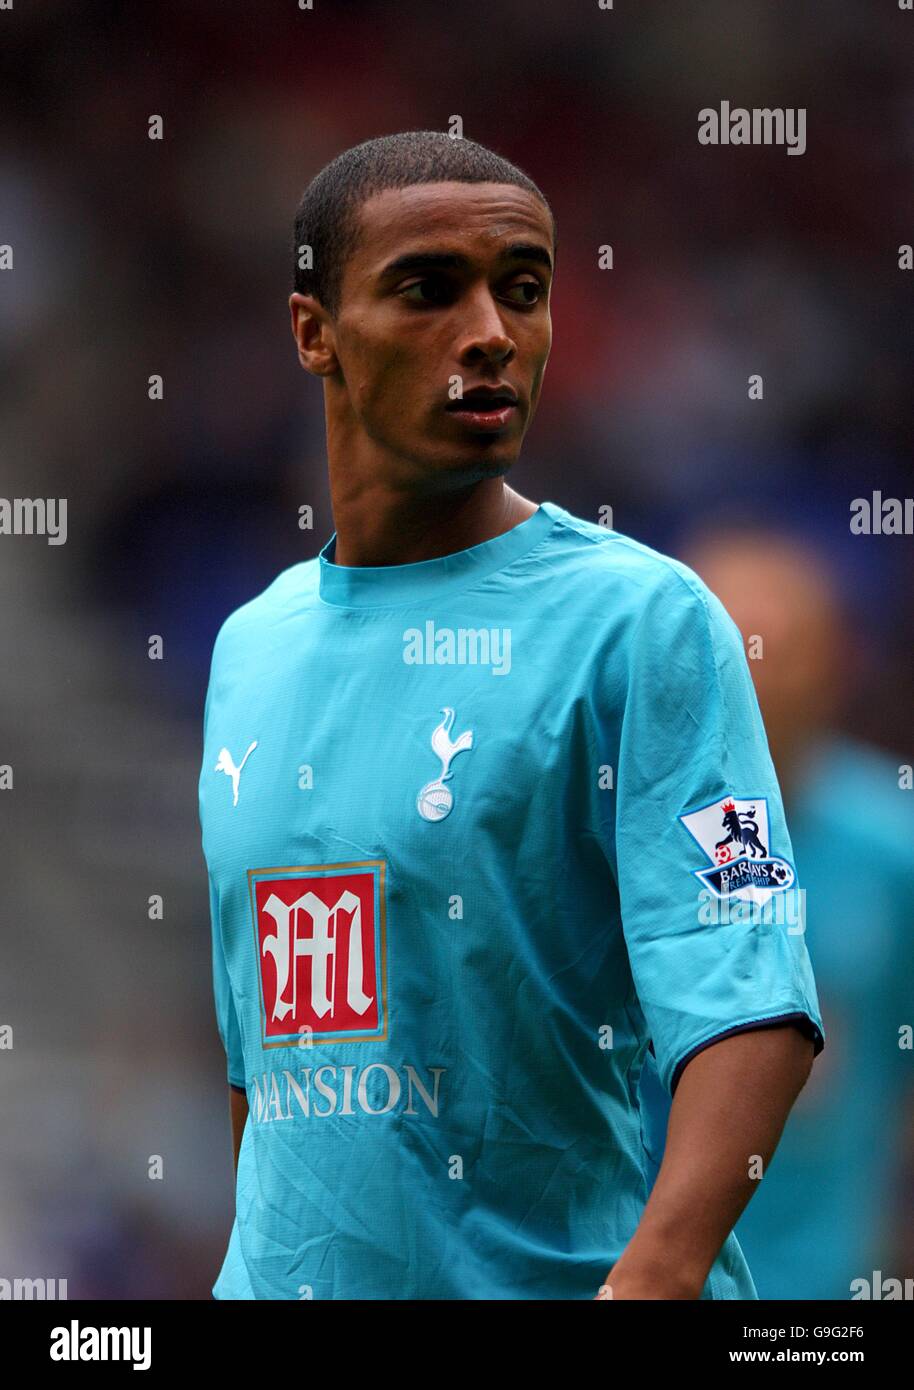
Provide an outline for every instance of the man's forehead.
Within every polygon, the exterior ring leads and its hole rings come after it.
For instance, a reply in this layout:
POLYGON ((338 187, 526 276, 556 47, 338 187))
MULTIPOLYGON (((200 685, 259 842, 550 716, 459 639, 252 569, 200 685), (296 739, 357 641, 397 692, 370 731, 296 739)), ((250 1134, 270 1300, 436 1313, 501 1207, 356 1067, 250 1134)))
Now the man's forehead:
POLYGON ((490 238, 497 243, 522 231, 529 237, 533 234, 550 248, 552 237, 551 217, 541 199, 529 190, 511 184, 440 182, 383 190, 367 199, 360 209, 360 229, 371 234, 360 238, 362 251, 374 257, 400 247, 408 241, 419 243, 431 237, 445 235, 453 243, 461 240, 490 238))

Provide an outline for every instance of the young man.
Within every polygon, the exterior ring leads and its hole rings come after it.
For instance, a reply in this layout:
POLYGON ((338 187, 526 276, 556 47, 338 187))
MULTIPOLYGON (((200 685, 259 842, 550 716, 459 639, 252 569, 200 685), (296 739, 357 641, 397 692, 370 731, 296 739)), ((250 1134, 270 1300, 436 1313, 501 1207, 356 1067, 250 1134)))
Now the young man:
POLYGON ((804 937, 768 910, 795 887, 780 797, 739 635, 717 600, 686 567, 546 501, 537 506, 504 484, 537 405, 549 349, 555 224, 543 194, 514 166, 471 142, 419 131, 370 141, 336 158, 306 189, 296 219, 292 326, 302 367, 323 380, 334 532, 316 558, 294 566, 225 623, 215 644, 199 795, 211 895, 216 1006, 232 1091, 237 1213, 215 1297, 296 1299, 753 1298, 755 1289, 732 1233, 824 1038, 804 937), (637 1083, 649 1045, 672 1103, 665 1158, 648 1204, 637 1083))

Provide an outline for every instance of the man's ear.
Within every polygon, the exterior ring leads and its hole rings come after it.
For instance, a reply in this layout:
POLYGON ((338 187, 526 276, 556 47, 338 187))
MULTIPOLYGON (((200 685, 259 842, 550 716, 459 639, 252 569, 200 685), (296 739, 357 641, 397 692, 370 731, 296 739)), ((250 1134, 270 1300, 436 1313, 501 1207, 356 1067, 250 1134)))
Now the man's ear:
POLYGON ((292 332, 296 342, 299 360, 304 369, 316 376, 325 377, 338 371, 339 363, 336 354, 333 322, 326 310, 316 298, 293 291, 289 300, 292 332))

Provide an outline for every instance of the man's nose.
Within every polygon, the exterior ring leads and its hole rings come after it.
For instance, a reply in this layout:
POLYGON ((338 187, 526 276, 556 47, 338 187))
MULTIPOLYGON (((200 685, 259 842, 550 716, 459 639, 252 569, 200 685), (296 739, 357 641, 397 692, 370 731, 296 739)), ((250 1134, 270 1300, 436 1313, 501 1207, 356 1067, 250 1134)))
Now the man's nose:
POLYGON ((510 361, 516 353, 516 344, 507 332, 497 307, 490 294, 486 293, 476 298, 471 311, 470 327, 460 359, 466 362, 473 362, 484 358, 494 363, 503 364, 510 361))

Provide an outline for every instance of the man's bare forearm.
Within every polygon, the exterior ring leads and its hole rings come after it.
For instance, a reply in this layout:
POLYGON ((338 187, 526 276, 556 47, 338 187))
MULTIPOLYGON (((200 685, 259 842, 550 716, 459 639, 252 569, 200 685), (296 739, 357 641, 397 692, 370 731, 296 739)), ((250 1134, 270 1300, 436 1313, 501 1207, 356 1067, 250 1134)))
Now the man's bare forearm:
POLYGON ((765 1168, 773 1155, 791 1107, 807 1079, 813 1061, 813 1044, 795 1026, 789 1025, 740 1033, 709 1046, 686 1065, 673 1098, 662 1166, 636 1232, 606 1280, 613 1298, 698 1298, 715 1257, 759 1183, 750 1174, 751 1166, 765 1168))
POLYGON ((229 1093, 234 1165, 235 1173, 237 1174, 238 1161, 244 1128, 248 1113, 248 1103, 246 1094, 235 1089, 230 1086, 229 1093))

